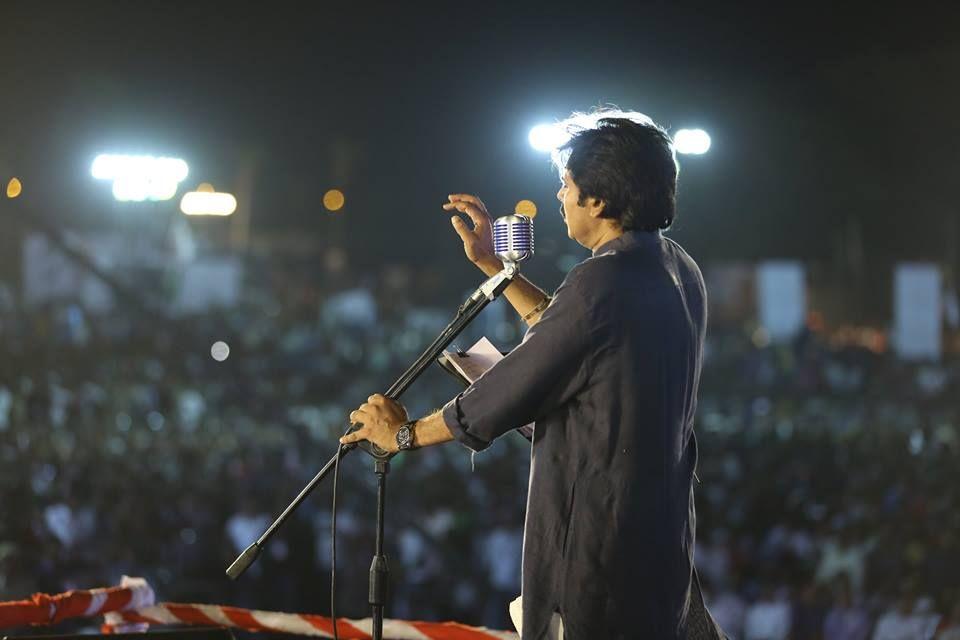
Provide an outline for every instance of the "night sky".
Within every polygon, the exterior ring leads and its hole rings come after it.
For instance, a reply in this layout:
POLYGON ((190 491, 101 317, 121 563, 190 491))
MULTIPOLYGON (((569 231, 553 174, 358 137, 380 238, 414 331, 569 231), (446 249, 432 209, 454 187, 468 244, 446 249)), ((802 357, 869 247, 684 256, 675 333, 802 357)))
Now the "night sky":
POLYGON ((960 22, 957 9, 886 11, 805 6, 784 14, 758 14, 728 2, 695 8, 667 3, 621 5, 537 3, 497 7, 482 2, 453 10, 410 4, 143 2, 2 2, 0 14, 0 174, 21 176, 32 206, 66 226, 106 228, 122 213, 89 173, 90 160, 101 151, 125 151, 182 156, 191 164, 187 187, 209 180, 222 190, 248 194, 254 234, 291 233, 347 246, 362 264, 388 259, 431 260, 429 248, 466 270, 439 203, 453 190, 479 193, 497 216, 512 211, 515 201, 529 197, 539 205, 538 239, 552 238, 569 249, 554 197, 558 181, 545 156, 530 149, 526 135, 532 125, 607 102, 646 113, 671 130, 699 125, 711 134, 714 148, 704 157, 681 157, 680 216, 672 234, 701 261, 785 257, 838 261, 848 233, 859 233, 869 261, 896 258, 946 259, 957 234, 957 171, 960 166, 960 22), (345 190, 348 206, 337 216, 323 211, 321 195, 332 186, 345 190))

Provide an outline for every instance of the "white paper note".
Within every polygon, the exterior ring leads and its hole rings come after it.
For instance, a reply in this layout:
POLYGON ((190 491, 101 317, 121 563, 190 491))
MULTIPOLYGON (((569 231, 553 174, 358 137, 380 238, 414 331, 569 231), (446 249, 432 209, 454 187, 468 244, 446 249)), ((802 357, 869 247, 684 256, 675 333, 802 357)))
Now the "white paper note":
POLYGON ((468 355, 462 356, 454 352, 443 351, 455 369, 471 383, 503 358, 503 354, 485 337, 483 337, 465 352, 468 355))
MULTIPOLYGON (((482 337, 462 355, 445 350, 444 354, 452 366, 471 383, 505 357, 500 350, 489 341, 486 337, 482 337)), ((530 423, 527 427, 533 428, 534 423, 530 423)))

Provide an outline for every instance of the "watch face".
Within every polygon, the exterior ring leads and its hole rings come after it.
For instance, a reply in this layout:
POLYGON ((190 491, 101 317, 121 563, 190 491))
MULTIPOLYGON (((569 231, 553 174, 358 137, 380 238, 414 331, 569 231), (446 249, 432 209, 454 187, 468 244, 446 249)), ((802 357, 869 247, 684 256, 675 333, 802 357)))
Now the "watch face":
POLYGON ((401 449, 410 445, 412 441, 412 435, 409 427, 405 426, 400 429, 397 434, 397 439, 398 445, 401 449))

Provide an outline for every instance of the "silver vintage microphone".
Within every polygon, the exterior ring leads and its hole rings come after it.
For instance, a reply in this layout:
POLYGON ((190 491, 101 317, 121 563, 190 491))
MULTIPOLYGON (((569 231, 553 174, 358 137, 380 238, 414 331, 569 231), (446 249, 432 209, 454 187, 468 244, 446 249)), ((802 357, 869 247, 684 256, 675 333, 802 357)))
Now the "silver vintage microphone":
POLYGON ((496 218, 493 224, 493 239, 495 255, 504 263, 518 263, 532 256, 534 252, 534 238, 532 221, 528 216, 516 214, 496 218))
POLYGON ((532 256, 534 252, 534 242, 532 220, 526 216, 514 214, 496 218, 493 223, 493 239, 495 255, 503 262, 504 268, 481 285, 460 308, 461 314, 468 305, 478 302, 484 297, 491 301, 502 292, 519 272, 518 263, 532 256))

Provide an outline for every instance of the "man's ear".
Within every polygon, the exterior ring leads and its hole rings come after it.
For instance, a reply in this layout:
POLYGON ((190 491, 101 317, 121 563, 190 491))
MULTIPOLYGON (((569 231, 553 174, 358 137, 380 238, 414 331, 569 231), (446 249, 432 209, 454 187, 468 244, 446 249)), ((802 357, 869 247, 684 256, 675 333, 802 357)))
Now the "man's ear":
POLYGON ((606 202, 603 200, 592 196, 589 200, 589 210, 588 212, 591 217, 600 218, 606 207, 606 202))

